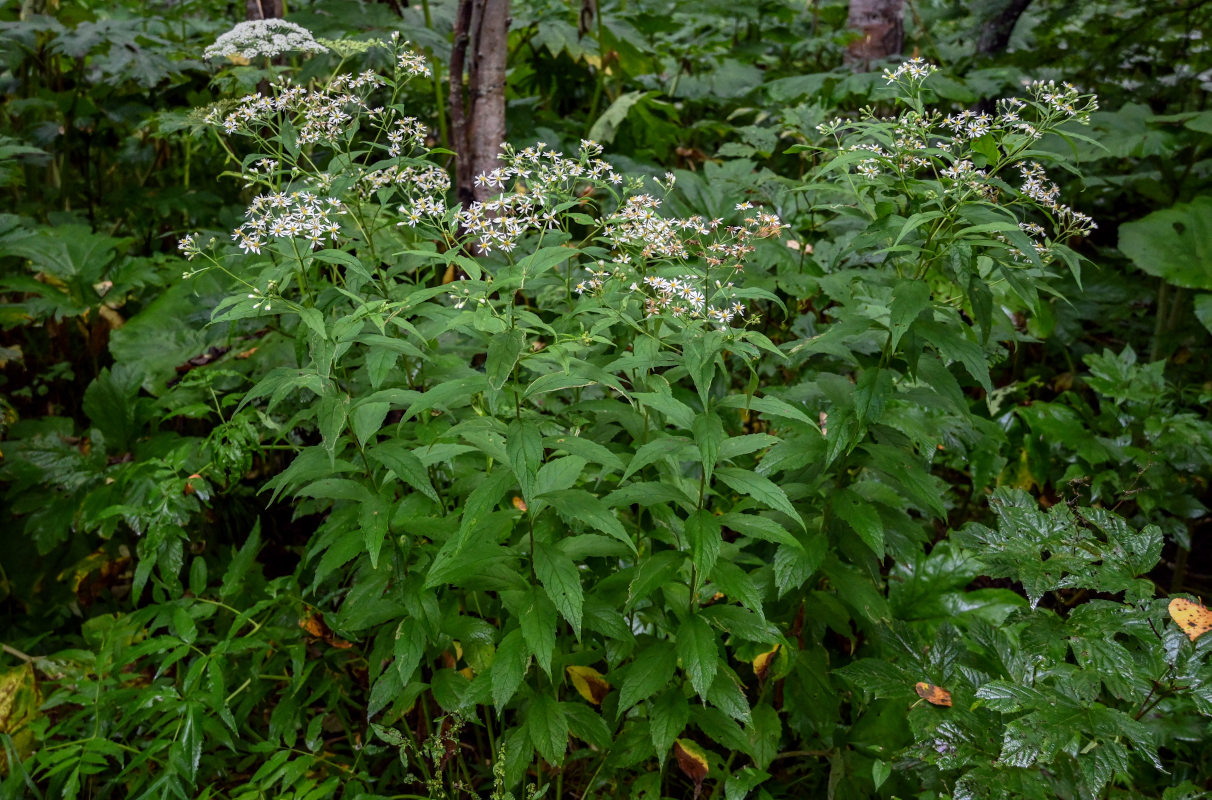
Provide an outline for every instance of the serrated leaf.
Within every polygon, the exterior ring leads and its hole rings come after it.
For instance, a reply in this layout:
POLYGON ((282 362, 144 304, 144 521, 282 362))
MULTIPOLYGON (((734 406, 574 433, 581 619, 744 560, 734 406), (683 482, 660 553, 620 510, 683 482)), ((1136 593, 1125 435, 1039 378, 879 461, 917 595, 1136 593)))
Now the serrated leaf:
POLYGON ((407 685, 423 659, 426 643, 426 638, 423 626, 416 620, 406 619, 399 622, 395 630, 393 646, 394 666, 401 685, 407 685))
POLYGON ((530 420, 516 420, 510 424, 506 437, 505 447, 510 464, 527 504, 534 503, 534 484, 543 459, 542 437, 537 425, 530 420))
POLYGON ((715 678, 719 664, 718 648, 714 630, 698 615, 692 615, 686 619, 678 629, 676 647, 683 669, 697 694, 705 700, 715 678))
POLYGON ((499 715, 505 706, 516 693, 524 678, 528 667, 530 656, 521 630, 515 628, 503 637, 496 650, 490 670, 490 676, 493 702, 499 715))
POLYGON ((635 657, 621 685, 618 713, 621 714, 642 700, 646 699, 670 682, 675 674, 677 663, 677 655, 673 644, 665 641, 652 641, 635 657))
POLYGON ((557 766, 561 764, 567 747, 568 733, 568 725, 561 705, 553 698, 543 694, 538 694, 533 698, 526 717, 526 725, 531 742, 542 757, 551 764, 557 766))
POLYGON ((780 598, 788 592, 799 588, 819 569, 824 560, 825 552, 823 537, 815 537, 811 540, 815 546, 810 549, 789 547, 781 544, 776 551, 773 565, 776 585, 780 598))
POLYGON ((716 476, 735 491, 742 495, 750 497, 764 505, 785 514, 800 524, 801 528, 807 529, 805 524, 792 505, 785 492, 770 480, 751 471, 732 467, 722 467, 716 471, 716 476))
POLYGON ((580 639, 583 598, 583 592, 577 567, 569 557, 552 546, 536 542, 534 553, 534 564, 535 572, 547 595, 561 615, 569 622, 578 640, 580 639))
POLYGON ((500 390, 508 379, 525 345, 525 336, 523 332, 515 327, 503 333, 491 337, 487 350, 485 365, 485 371, 489 385, 494 389, 500 390))
POLYGON ((680 568, 686 558, 685 554, 677 551, 664 550, 653 554, 639 563, 634 576, 629 584, 626 608, 630 608, 640 601, 647 598, 653 591, 668 581, 680 568))
POLYGON ((604 751, 611 747, 613 738, 610 728, 602 717, 588 706, 578 703, 565 702, 560 704, 566 718, 570 734, 580 739, 595 748, 604 751))
POLYGON ((831 495, 834 513, 855 531, 862 540, 875 554, 877 558, 882 560, 885 554, 884 531, 883 522, 874 506, 868 501, 850 489, 844 489, 831 495))
POLYGON ((568 489, 545 494, 542 498, 554 507, 558 513, 568 521, 586 523, 622 542, 634 553, 636 548, 623 526, 603 502, 588 492, 580 489, 568 489))
POLYGON ((692 429, 694 439, 699 451, 700 459, 704 473, 704 479, 707 483, 711 483, 711 475, 720 456, 721 448, 726 438, 726 434, 721 419, 713 412, 707 412, 696 415, 692 429))
POLYGON ((707 694, 707 702, 731 717, 743 723, 748 723, 751 717, 749 704, 740 687, 729 670, 718 670, 707 694))
POLYGON ((396 441, 385 441, 373 446, 367 450, 367 455, 373 460, 395 473, 396 477, 435 502, 439 502, 439 497, 430 480, 428 472, 420 459, 403 445, 396 441))
POLYGON ((708 580, 717 561, 722 545, 721 520, 709 511, 701 509, 696 511, 686 520, 684 528, 687 543, 690 549, 693 563, 698 573, 699 582, 708 580))
POLYGON ((555 648, 557 612, 554 606, 547 596, 535 587, 531 587, 528 592, 528 600, 520 619, 522 634, 530 653, 534 656, 536 662, 545 673, 550 676, 551 659, 555 648))
POLYGON ((649 707, 649 730, 655 750, 662 764, 676 738, 682 734, 689 720, 690 711, 688 702, 680 687, 673 686, 666 689, 649 707))

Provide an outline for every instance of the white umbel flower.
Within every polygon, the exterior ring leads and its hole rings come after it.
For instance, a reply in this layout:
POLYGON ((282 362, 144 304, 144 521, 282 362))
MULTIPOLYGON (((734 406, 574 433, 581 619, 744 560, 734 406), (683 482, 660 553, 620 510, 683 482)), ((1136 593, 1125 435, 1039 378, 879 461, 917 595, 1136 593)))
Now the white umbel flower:
POLYGON ((316 53, 327 52, 328 48, 316 41, 307 29, 282 19, 272 18, 241 22, 222 35, 204 51, 204 57, 211 58, 237 55, 247 59, 252 59, 259 56, 272 57, 282 53, 296 51, 316 53))

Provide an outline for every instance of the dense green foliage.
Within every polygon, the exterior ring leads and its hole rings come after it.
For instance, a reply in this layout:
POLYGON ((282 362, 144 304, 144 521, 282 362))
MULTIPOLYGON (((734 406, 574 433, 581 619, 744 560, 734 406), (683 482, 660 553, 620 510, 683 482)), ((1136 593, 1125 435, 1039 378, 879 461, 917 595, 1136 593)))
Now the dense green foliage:
POLYGON ((844 67, 846 3, 601 0, 595 15, 560 0, 511 1, 509 147, 489 183, 501 196, 463 210, 450 199, 445 100, 454 2, 289 4, 288 20, 303 27, 287 54, 204 54, 238 19, 216 2, 0 5, 0 78, 7 96, 0 133, 0 302, 0 797, 305 798, 1195 798, 1212 789, 1212 635, 1190 639, 1167 611, 1169 598, 1207 592, 1212 335, 1212 58, 1198 32, 1212 29, 1212 6, 1035 0, 1004 54, 974 56, 976 32, 999 3, 907 3, 907 46, 923 56, 863 74, 844 67))

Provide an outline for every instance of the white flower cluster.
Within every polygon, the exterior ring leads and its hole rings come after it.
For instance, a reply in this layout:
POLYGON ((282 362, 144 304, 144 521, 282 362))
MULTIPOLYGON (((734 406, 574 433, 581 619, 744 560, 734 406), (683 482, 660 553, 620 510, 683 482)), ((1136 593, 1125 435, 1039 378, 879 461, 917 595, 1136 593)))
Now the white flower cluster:
MULTIPOLYGON (((604 236, 617 248, 632 245, 642 245, 641 255, 646 258, 663 257, 679 259, 687 257, 687 250, 680 230, 690 230, 700 235, 709 235, 713 228, 701 218, 697 217, 681 220, 663 217, 656 212, 662 201, 648 194, 639 194, 627 198, 622 207, 610 217, 604 236)), ((715 220, 717 227, 720 221, 715 220)))
POLYGON ((259 56, 272 57, 287 52, 307 52, 312 53, 327 52, 328 48, 316 41, 307 29, 282 19, 272 18, 241 22, 219 37, 203 53, 205 58, 239 56, 250 60, 259 56))
POLYGON ((395 121, 392 129, 387 132, 387 137, 389 144, 388 152, 391 157, 397 157, 401 155, 404 143, 414 147, 422 147, 425 143, 425 139, 429 132, 428 128, 413 117, 405 117, 395 121))
POLYGON ((903 63, 894 70, 885 68, 882 75, 888 84, 899 81, 903 77, 907 76, 910 82, 921 82, 939 70, 937 66, 926 62, 921 57, 914 57, 903 63))
MULTIPOLYGON (((646 193, 629 197, 618 211, 610 217, 603 238, 615 247, 611 260, 619 267, 609 271, 602 260, 576 288, 579 294, 601 291, 610 278, 628 278, 633 251, 643 261, 636 264, 642 268, 650 260, 671 260, 683 267, 700 258, 706 265, 708 275, 717 268, 731 274, 742 272, 746 257, 755 250, 752 240, 779 235, 785 226, 777 215, 757 210, 740 225, 725 226, 722 219, 707 219, 697 215, 684 218, 666 218, 656 212, 662 202, 646 193)), ((704 275, 683 274, 673 278, 646 274, 640 282, 654 295, 645 297, 645 311, 650 316, 666 313, 692 319, 703 319, 725 328, 745 312, 744 306, 734 300, 733 283, 707 279, 704 275), (711 297, 704 290, 711 287, 711 297)), ((736 205, 735 210, 748 213, 756 207, 745 201, 736 205)), ((640 285, 632 282, 631 291, 640 291, 640 285)))
POLYGON ((555 206, 591 190, 608 184, 619 185, 623 180, 610 164, 596 157, 602 151, 599 144, 583 139, 578 159, 570 159, 555 150, 547 150, 544 142, 518 151, 503 143, 500 158, 506 165, 475 177, 476 185, 503 190, 497 197, 483 202, 477 201, 459 213, 458 221, 464 230, 476 237, 478 250, 485 253, 498 249, 508 253, 516 247, 518 239, 526 232, 553 228, 557 225, 555 206), (509 183, 512 191, 504 191, 509 183))
POLYGON ((368 196, 371 192, 393 185, 403 188, 407 191, 414 189, 427 196, 444 194, 451 186, 449 175, 441 166, 431 164, 401 166, 394 165, 367 173, 361 180, 368 196))
POLYGON ((1019 191, 1056 215, 1058 223, 1066 235, 1087 235, 1093 230, 1097 228, 1097 224, 1086 214, 1076 211, 1069 206, 1059 202, 1060 189, 1055 183, 1047 182, 1044 169, 1036 161, 1028 165, 1020 165, 1019 170, 1024 181, 1019 191))
POLYGON ((408 47, 408 43, 401 39, 399 32, 393 32, 389 40, 392 47, 396 52, 397 67, 409 77, 430 77, 432 73, 427 59, 421 54, 408 47))
MULTIPOLYGON (((370 108, 358 92, 364 90, 363 95, 384 83, 373 71, 368 70, 357 75, 338 75, 324 88, 312 90, 293 84, 287 79, 274 83, 271 96, 252 94, 241 98, 234 109, 223 118, 221 123, 225 133, 230 134, 254 132, 263 125, 274 122, 279 115, 294 117, 297 133, 297 142, 301 145, 322 142, 334 142, 345 136, 354 120, 350 108, 374 116, 382 114, 383 108, 370 108)), ((219 124, 220 111, 217 107, 205 119, 210 124, 219 124)))
POLYGON ((1072 118, 1088 119, 1090 113, 1098 109, 1097 99, 1092 96, 1083 98, 1078 88, 1067 82, 1057 84, 1054 80, 1030 82, 1027 87, 1035 100, 1046 105, 1053 110, 1072 118))
POLYGON ((313 247, 322 245, 326 239, 336 240, 340 233, 340 224, 329 215, 346 213, 341 201, 334 197, 321 198, 313 193, 305 191, 286 193, 280 192, 256 197, 246 211, 247 222, 236 228, 231 237, 245 253, 260 253, 266 237, 284 239, 300 237, 309 242, 313 247))
MULTIPOLYGON (((695 286, 700 279, 695 275, 686 275, 679 278, 667 278, 651 276, 644 277, 644 284, 655 292, 655 297, 646 298, 646 312, 648 316, 656 316, 666 311, 676 317, 704 318, 721 327, 727 327, 735 319, 744 316, 746 306, 736 301, 721 307, 707 305, 707 295, 695 286)), ((733 288, 733 284, 716 281, 714 287, 716 293, 726 293, 733 288)))

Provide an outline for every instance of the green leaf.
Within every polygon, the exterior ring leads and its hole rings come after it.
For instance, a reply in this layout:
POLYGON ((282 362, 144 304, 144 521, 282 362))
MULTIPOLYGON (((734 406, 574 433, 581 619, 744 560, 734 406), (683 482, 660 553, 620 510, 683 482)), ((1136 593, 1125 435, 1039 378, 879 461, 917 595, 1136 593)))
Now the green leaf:
POLYGON ((662 386, 663 391, 655 392, 634 392, 631 397, 644 407, 660 413, 671 423, 678 428, 684 430, 689 430, 693 427, 694 412, 689 406, 672 396, 667 386, 662 386))
POLYGON ((639 563, 629 586, 626 608, 630 608, 647 597, 657 588, 668 582, 678 571, 685 560, 685 555, 679 551, 663 550, 652 554, 639 563))
POLYGON ((649 441, 638 448, 628 463, 622 479, 627 479, 644 467, 666 458, 673 458, 677 460, 691 460, 694 456, 694 449, 689 440, 683 437, 669 436, 660 436, 649 441))
POLYGON ((354 407, 350 413, 350 425, 359 444, 365 446, 379 431, 390 408, 390 404, 386 402, 361 403, 354 407))
POLYGON ((589 439, 569 434, 565 435, 545 437, 544 444, 547 448, 554 450, 566 450, 569 454, 579 456, 589 463, 598 464, 612 471, 621 472, 625 469, 625 465, 619 456, 602 445, 589 439))
POLYGON ((424 392, 421 397, 411 404, 405 413, 403 419, 410 419, 424 411, 439 408, 449 410, 469 405, 476 395, 484 391, 487 386, 487 377, 477 374, 443 382, 424 392))
POLYGON ((915 681, 901 669, 881 659, 863 658, 842 666, 834 670, 834 674, 853 685, 881 699, 899 699, 906 700, 914 696, 915 681))
POLYGON ((1212 334, 1212 294, 1201 294, 1194 297, 1194 309, 1196 317, 1205 328, 1212 334))
POLYGON ((550 270, 557 265, 578 254, 580 250, 574 247, 556 246, 542 248, 524 257, 518 261, 515 271, 521 273, 524 283, 525 279, 536 277, 550 270))
POLYGON ((883 523, 874 505, 850 489, 844 489, 831 495, 833 512, 841 519, 847 523, 879 559, 883 559, 885 552, 883 523))
POLYGON ((695 691, 705 700, 708 692, 716 675, 719 664, 718 648, 714 630, 698 615, 691 615, 679 626, 677 634, 677 653, 683 668, 695 691))
POLYGON ((324 316, 320 311, 314 308, 299 308, 298 313, 301 319, 312 332, 322 341, 327 339, 327 330, 325 326, 324 316))
POLYGON ((711 579, 719 591, 723 592, 729 599, 738 602, 759 615, 763 613, 762 594, 753 578, 740 567, 728 559, 716 564, 711 574, 711 579))
POLYGON ((578 480, 586 464, 585 458, 574 455, 551 459, 540 468, 535 480, 534 491, 535 495, 540 497, 553 492, 571 488, 578 480))
POLYGON ((706 482, 710 485, 712 472, 720 456, 720 452, 726 436, 722 422, 714 412, 706 412, 696 416, 692 428, 695 441, 698 448, 706 482))
POLYGON ((566 750, 569 731, 563 708, 554 698, 544 694, 535 694, 526 715, 526 725, 531 742, 540 755, 549 763, 557 766, 561 764, 566 750))
POLYGON ((929 285, 925 281, 908 280, 897 283, 893 290, 893 299, 890 312, 888 352, 895 353, 901 339, 912 323, 930 306, 931 294, 929 285))
POLYGON ((665 686, 673 679, 677 664, 677 656, 674 645, 670 641, 651 641, 636 657, 629 668, 621 687, 618 711, 620 715, 637 703, 650 697, 659 689, 665 686))
POLYGON ((536 587, 531 587, 527 594, 527 602, 520 617, 520 622, 522 634, 530 653, 543 671, 550 677, 551 673, 551 660, 555 648, 557 611, 550 599, 536 587))
POLYGON ((772 416, 793 420, 815 428, 816 424, 807 414, 784 401, 772 396, 759 397, 755 396, 731 395, 724 398, 718 403, 719 407, 740 408, 756 411, 772 416))
POLYGON ((399 442, 389 440, 373 446, 366 451, 370 458, 393 472, 397 478, 403 481, 435 502, 441 501, 432 485, 427 470, 418 457, 399 442))
POLYGON ((931 512, 940 519, 947 517, 944 502, 946 490, 941 480, 930 473, 927 465, 917 458, 913 451, 890 445, 867 442, 861 447, 870 457, 870 467, 885 477, 889 483, 901 489, 903 495, 922 509, 931 512))
POLYGON ((689 705, 680 686, 670 686, 649 707, 649 728, 654 748, 662 765, 676 739, 683 733, 689 720, 690 712, 689 705))
POLYGON ((1179 203, 1167 209, 1156 211, 1139 220, 1122 224, 1119 228, 1119 248, 1141 270, 1177 286, 1191 289, 1212 290, 1212 197, 1201 196, 1188 203, 1179 203))
POLYGON ((582 703, 565 702, 560 704, 568 724, 570 734, 599 750, 605 750, 609 748, 614 740, 610 729, 603 718, 590 707, 582 703))
POLYGON ((826 550, 824 536, 811 539, 812 546, 807 548, 803 547, 794 548, 780 545, 776 551, 773 565, 776 585, 780 597, 804 584, 820 567, 824 560, 826 550))
POLYGON ((632 91, 620 94, 592 125, 588 134, 588 138, 602 144, 609 144, 613 141, 619 127, 627 117, 632 107, 649 95, 646 91, 632 91))
POLYGON ((395 631, 393 645, 394 667, 402 686, 408 684, 423 659, 426 642, 424 627, 419 621, 405 618, 399 622, 395 631))
POLYGON ((433 587, 442 582, 441 578, 442 572, 462 551, 473 534, 477 532, 482 519, 494 509, 506 491, 513 483, 512 473, 504 469, 494 469, 470 494, 465 502, 460 520, 459 530, 442 545, 430 566, 427 581, 427 587, 433 587))
POLYGON ((219 588, 219 598, 226 600, 237 595, 242 588, 246 577, 256 564, 256 557, 261 547, 260 520, 258 518, 244 543, 234 555, 228 565, 219 588))
POLYGON ((353 255, 344 251, 332 249, 326 249, 310 253, 310 257, 322 262, 335 264, 343 266, 368 281, 372 281, 373 277, 363 264, 353 255))
POLYGON ((536 543, 534 553, 534 566, 536 574, 545 591, 557 610, 571 625, 578 640, 580 639, 583 598, 583 592, 577 567, 569 557, 553 547, 542 543, 536 543))
POLYGON ((764 505, 787 515, 797 522, 806 530, 806 525, 792 505, 785 492, 770 480, 751 471, 732 467, 723 467, 716 471, 717 477, 739 494, 750 497, 764 505))
POLYGON ((699 581, 706 581, 712 573, 722 546, 722 536, 720 518, 706 510, 701 509, 695 511, 686 521, 684 528, 686 537, 698 575, 699 581))
POLYGON ((552 373, 541 376, 532 382, 523 393, 523 399, 528 399, 535 395, 571 388, 580 388, 593 385, 597 382, 593 379, 573 374, 552 373))
POLYGON ((361 504, 359 510, 359 522, 362 528, 364 544, 370 560, 372 568, 377 569, 379 553, 385 538, 388 532, 391 513, 391 508, 386 498, 381 495, 368 492, 368 496, 361 504))
POLYGON ((512 328, 504 333, 491 337, 487 350, 485 369, 489 385, 494 389, 500 390, 508 379, 525 345, 525 335, 520 329, 512 328))
POLYGON ((746 536, 784 545, 802 550, 804 545, 780 524, 774 520, 751 513, 728 512, 718 518, 722 526, 736 531, 746 536))
POLYGON ((342 394, 331 394, 326 391, 319 401, 317 408, 317 425, 322 438, 324 448, 330 453, 330 458, 335 452, 336 444, 345 427, 349 405, 349 396, 342 394))
POLYGON ((499 714, 503 712, 505 706, 516 693, 524 678, 528 668, 530 655, 527 649, 527 644, 520 629, 516 628, 505 635, 497 647, 490 670, 493 702, 499 714))
POLYGON ((973 332, 968 327, 956 325, 949 326, 936 321, 918 320, 915 328, 925 340, 934 346, 945 360, 958 361, 986 392, 991 394, 993 390, 989 372, 989 362, 981 346, 968 338, 973 332))
POLYGON ((534 498, 534 488, 535 480, 543 459, 542 437, 537 425, 529 420, 516 420, 511 423, 507 433, 505 446, 509 461, 527 504, 533 503, 534 498))
POLYGON ((586 491, 577 489, 567 489, 545 494, 541 498, 553 506, 561 516, 571 522, 581 522, 586 523, 624 543, 635 553, 635 547, 623 526, 603 502, 586 491))
POLYGON ((747 724, 751 718, 749 705, 734 675, 728 669, 722 669, 717 672, 707 695, 707 702, 733 718, 747 724))

